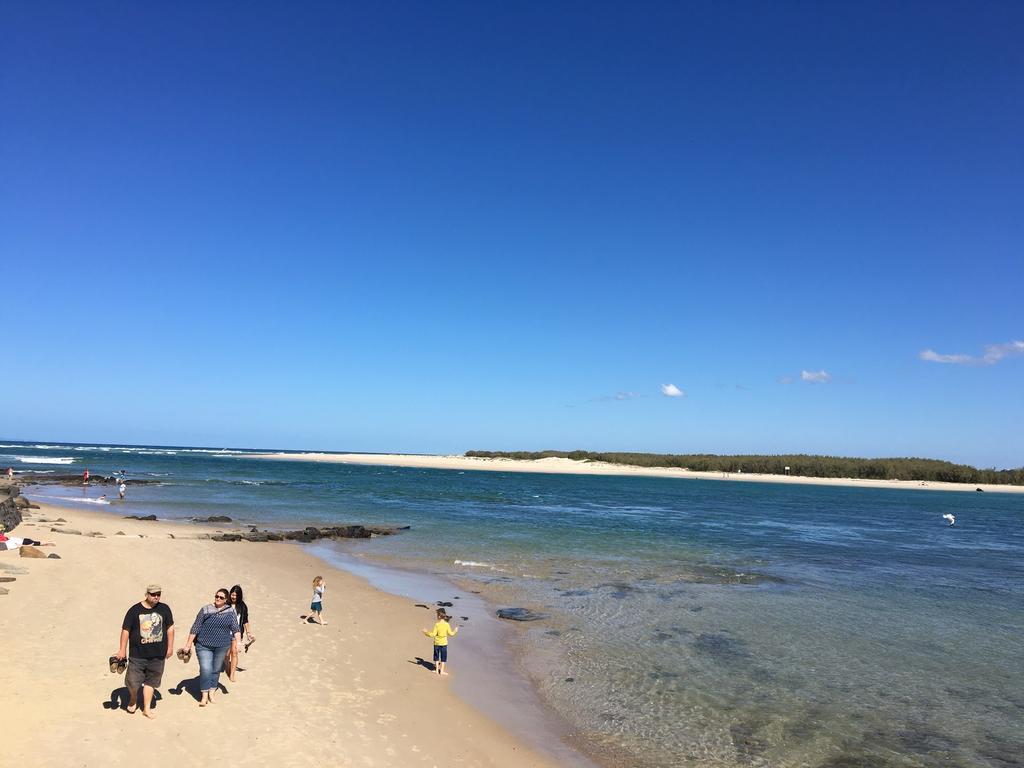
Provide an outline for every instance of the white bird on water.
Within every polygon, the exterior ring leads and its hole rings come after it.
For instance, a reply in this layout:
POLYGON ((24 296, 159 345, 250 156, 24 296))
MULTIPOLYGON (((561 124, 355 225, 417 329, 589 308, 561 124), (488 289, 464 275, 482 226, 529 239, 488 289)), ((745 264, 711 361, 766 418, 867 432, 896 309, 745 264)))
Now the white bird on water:
POLYGON ((949 513, 945 513, 942 517, 949 522, 949 526, 953 526, 955 523, 955 516, 949 513))

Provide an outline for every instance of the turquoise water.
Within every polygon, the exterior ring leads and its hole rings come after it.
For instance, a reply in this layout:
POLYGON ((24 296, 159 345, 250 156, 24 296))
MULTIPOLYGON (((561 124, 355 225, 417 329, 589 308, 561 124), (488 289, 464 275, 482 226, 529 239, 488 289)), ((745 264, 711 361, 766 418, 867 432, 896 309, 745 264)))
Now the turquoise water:
MULTIPOLYGON (((256 460, 237 453, 63 445, 39 447, 7 443, 0 447, 0 464, 26 470, 107 473, 124 467, 131 477, 159 478, 161 485, 130 487, 124 513, 179 517, 226 514, 237 520, 273 524, 346 521, 412 525, 406 535, 338 546, 378 562, 439 575, 497 606, 523 606, 545 614, 541 621, 509 627, 520 656, 543 699, 569 722, 577 738, 608 764, 644 766, 1019 766, 1024 754, 1024 495, 906 491, 636 478, 444 471, 256 460), (946 512, 958 518, 952 529, 941 518, 946 512), (32 464, 40 459, 65 460, 64 464, 32 464)), ((99 489, 41 487, 36 495, 95 502, 99 489)))

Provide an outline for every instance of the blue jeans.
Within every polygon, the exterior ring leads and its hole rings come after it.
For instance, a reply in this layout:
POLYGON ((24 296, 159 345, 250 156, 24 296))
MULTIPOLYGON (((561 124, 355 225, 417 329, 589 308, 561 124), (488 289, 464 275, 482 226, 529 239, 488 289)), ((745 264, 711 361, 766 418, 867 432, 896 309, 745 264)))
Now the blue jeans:
POLYGON ((200 667, 200 690, 205 692, 215 689, 219 686, 219 677, 224 665, 224 661, 230 646, 225 646, 217 648, 212 648, 196 643, 195 648, 200 667))

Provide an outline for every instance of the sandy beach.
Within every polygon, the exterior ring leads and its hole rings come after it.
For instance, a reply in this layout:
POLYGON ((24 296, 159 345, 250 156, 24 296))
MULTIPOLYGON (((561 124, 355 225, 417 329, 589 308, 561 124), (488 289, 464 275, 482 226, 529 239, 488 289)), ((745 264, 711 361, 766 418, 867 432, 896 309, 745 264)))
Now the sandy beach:
POLYGON ((354 575, 328 567, 298 545, 286 543, 220 543, 204 538, 218 526, 126 520, 112 514, 43 505, 29 512, 13 534, 54 542, 59 559, 27 559, 16 551, 0 552, 0 575, 14 578, 0 597, 0 645, 4 650, 5 765, 35 766, 100 766, 175 765, 198 761, 245 765, 418 766, 553 766, 561 763, 527 745, 452 693, 449 679, 439 678, 416 661, 430 655, 430 642, 419 633, 434 616, 409 600, 376 590, 354 575), (176 648, 182 645, 198 609, 210 601, 216 589, 242 583, 257 641, 243 659, 236 683, 220 678, 227 690, 210 708, 200 708, 188 685, 199 673, 195 657, 188 665, 168 658, 152 721, 126 712, 123 676, 110 673, 106 659, 116 651, 121 622, 127 608, 142 598, 146 583, 161 583, 164 601, 175 612, 176 648), (311 579, 318 574, 326 576, 325 627, 307 624, 299 618, 308 608, 311 579))
POLYGON ((987 492, 1010 493, 1024 493, 1024 486, 985 484, 973 485, 957 483, 857 479, 853 478, 825 478, 747 473, 699 472, 676 468, 655 468, 596 462, 588 462, 556 457, 532 460, 472 457, 455 455, 385 454, 325 453, 278 453, 252 454, 248 458, 421 468, 467 471, 515 472, 652 477, 711 480, 730 482, 745 482, 878 488, 972 492, 978 487, 987 492))

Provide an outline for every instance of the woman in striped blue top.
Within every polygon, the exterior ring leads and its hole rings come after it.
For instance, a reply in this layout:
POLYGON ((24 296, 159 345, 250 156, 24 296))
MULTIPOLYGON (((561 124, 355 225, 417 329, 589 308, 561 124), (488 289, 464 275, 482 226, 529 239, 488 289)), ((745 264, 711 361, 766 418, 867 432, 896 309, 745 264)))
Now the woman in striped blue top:
POLYGON ((233 645, 237 654, 240 644, 240 631, 237 614, 228 603, 229 592, 225 587, 217 590, 213 603, 205 606, 198 613, 183 650, 189 653, 194 643, 200 666, 200 680, 201 700, 199 706, 204 707, 212 702, 212 693, 218 689, 220 672, 224 666, 224 658, 233 645))

